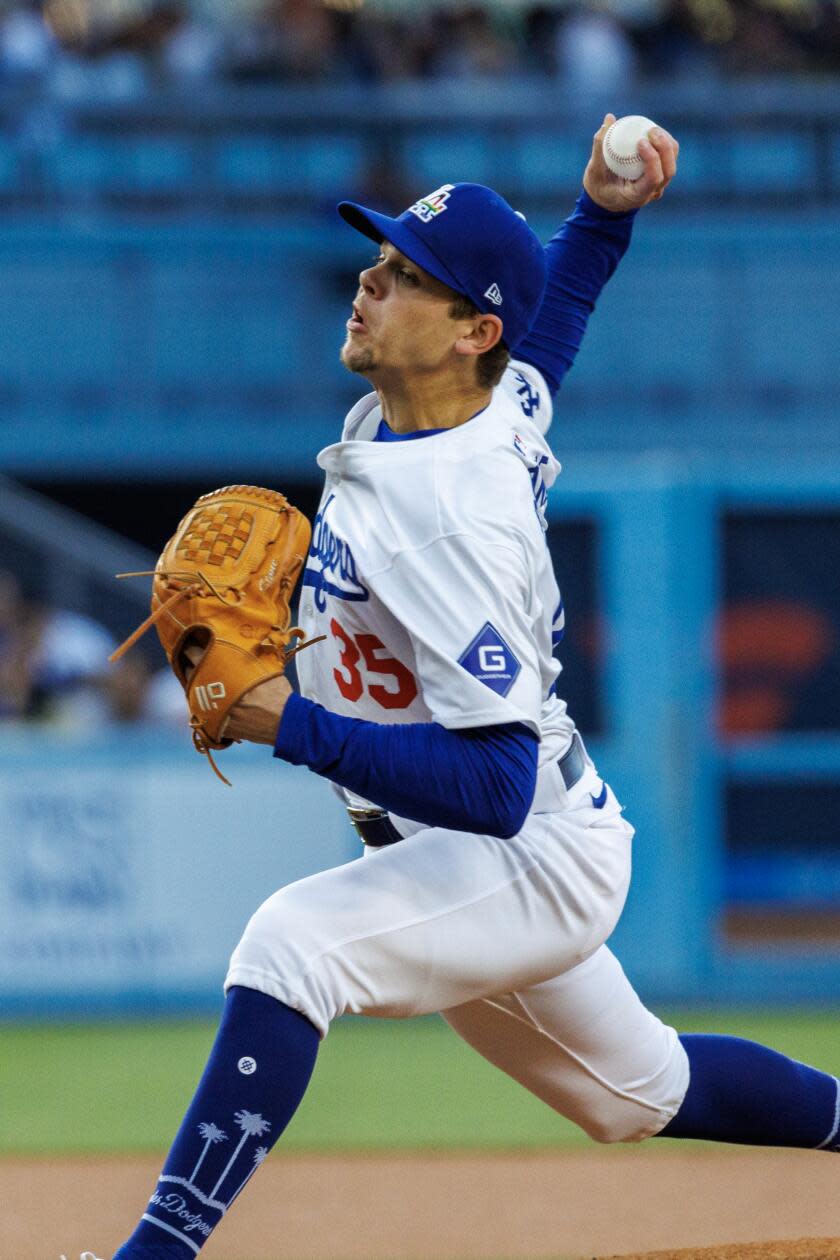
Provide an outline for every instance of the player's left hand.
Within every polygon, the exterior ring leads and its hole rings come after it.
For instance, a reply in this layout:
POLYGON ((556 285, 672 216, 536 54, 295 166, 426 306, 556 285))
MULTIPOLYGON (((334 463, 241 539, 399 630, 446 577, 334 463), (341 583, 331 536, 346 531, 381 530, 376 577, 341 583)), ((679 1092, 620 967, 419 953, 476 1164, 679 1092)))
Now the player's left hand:
POLYGON ((293 690, 285 676, 278 676, 260 683, 245 693, 231 710, 224 734, 226 738, 270 745, 274 745, 285 705, 293 690))
MULTIPOLYGON (((251 742, 274 745, 281 717, 287 700, 293 689, 284 675, 266 680, 249 689, 231 709, 223 731, 223 738, 238 741, 245 740, 251 742)), ((184 648, 184 670, 188 682, 204 655, 204 650, 193 643, 184 648)))
POLYGON ((278 491, 261 486, 229 485, 199 497, 166 544, 153 571, 152 612, 108 659, 117 660, 153 625, 175 674, 186 694, 190 729, 195 750, 206 756, 219 779, 229 784, 211 755, 239 739, 272 744, 288 694, 287 687, 262 688, 261 684, 280 679, 294 654, 326 637, 307 638, 301 628, 293 625, 290 602, 310 548, 311 527, 307 519, 278 491))
POLYGON ((615 212, 625 212, 638 209, 661 197, 676 172, 680 144, 668 132, 659 127, 652 129, 649 139, 639 141, 638 151, 645 164, 645 171, 636 182, 625 179, 610 171, 604 159, 602 143, 607 130, 617 120, 612 113, 606 115, 602 124, 593 139, 592 152, 584 174, 583 185, 590 197, 604 209, 615 212))

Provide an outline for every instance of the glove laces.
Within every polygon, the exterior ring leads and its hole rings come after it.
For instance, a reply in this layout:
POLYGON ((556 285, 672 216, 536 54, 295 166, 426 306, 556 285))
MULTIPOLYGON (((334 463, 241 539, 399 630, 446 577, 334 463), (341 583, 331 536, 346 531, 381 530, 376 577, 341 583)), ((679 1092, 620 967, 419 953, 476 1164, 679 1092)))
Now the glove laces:
MULTIPOLYGON (((127 637, 108 657, 109 662, 114 662, 121 658, 138 640, 182 599, 197 594, 201 591, 201 583, 193 582, 186 586, 176 591, 170 596, 127 637)), ((154 571, 116 574, 117 579, 142 576, 154 576, 154 571)), ((217 591, 208 583, 213 592, 218 595, 217 591)), ((201 573, 202 582, 206 580, 201 573)), ((168 578, 175 575, 163 575, 168 578)))

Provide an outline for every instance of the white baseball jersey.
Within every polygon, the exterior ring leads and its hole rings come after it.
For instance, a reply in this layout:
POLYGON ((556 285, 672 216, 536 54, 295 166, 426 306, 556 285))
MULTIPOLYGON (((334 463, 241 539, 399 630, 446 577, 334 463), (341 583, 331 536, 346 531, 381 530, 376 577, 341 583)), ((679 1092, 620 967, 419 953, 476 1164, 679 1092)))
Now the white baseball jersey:
POLYGON ((301 693, 338 713, 386 723, 435 722, 452 729, 515 722, 525 723, 541 737, 540 764, 557 759, 570 743, 574 727, 554 689, 560 666, 551 649, 563 626, 563 609, 546 542, 546 494, 561 468, 543 438, 551 418, 551 396, 538 370, 518 362, 508 368, 488 407, 465 424, 419 440, 372 442, 383 416, 376 393, 368 394, 348 413, 341 441, 322 450, 317 460, 327 476, 303 581, 300 620, 307 635, 326 634, 328 643, 297 658, 301 693))

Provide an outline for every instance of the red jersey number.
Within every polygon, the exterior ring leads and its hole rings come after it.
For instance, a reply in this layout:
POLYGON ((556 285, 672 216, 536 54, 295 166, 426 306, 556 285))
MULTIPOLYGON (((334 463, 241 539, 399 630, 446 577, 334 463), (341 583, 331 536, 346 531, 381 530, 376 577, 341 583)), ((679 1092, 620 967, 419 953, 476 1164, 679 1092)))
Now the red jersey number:
POLYGON ((379 654, 387 652, 387 648, 377 636, 361 632, 355 639, 333 618, 330 625, 333 636, 341 645, 340 668, 333 671, 336 683, 342 696, 349 701, 355 702, 359 700, 365 688, 365 681, 357 665, 362 657, 368 673, 392 680, 395 685, 386 686, 379 682, 368 682, 368 695, 384 709, 404 709, 414 700, 418 693, 416 681, 410 670, 393 656, 379 654))
POLYGON ((369 634, 359 634, 356 641, 362 653, 368 672, 395 679, 397 690, 389 689, 378 683, 369 683, 368 689, 371 698, 384 708, 389 709, 404 709, 417 697, 418 691, 414 676, 406 666, 391 656, 377 656, 381 652, 387 652, 387 648, 376 635, 369 634))
POLYGON ((354 641, 334 618, 329 625, 333 635, 342 645, 340 660, 341 666, 346 672, 346 677, 339 668, 333 671, 335 680, 340 692, 345 699, 354 702, 358 701, 364 691, 364 682, 357 668, 357 664, 360 658, 360 653, 354 641))

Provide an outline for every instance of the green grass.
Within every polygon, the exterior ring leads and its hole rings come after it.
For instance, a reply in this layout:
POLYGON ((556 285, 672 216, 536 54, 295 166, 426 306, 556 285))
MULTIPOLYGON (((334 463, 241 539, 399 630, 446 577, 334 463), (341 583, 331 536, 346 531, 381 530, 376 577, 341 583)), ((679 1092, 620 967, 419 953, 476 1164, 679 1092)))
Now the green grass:
MULTIPOLYGON (((403 1022, 348 1020, 336 1025, 323 1045, 312 1085, 284 1141, 284 1149, 325 1149, 567 1147, 590 1145, 587 1138, 461 1043, 439 1019, 403 1022)), ((192 1094, 214 1035, 214 1024, 193 1021, 126 1024, 0 1026, 0 1153, 125 1152, 165 1149, 192 1094)), ((840 1075, 840 1012, 707 1012, 669 1011, 664 1016, 682 1030, 731 1033, 761 1041, 820 1068, 840 1075)))

